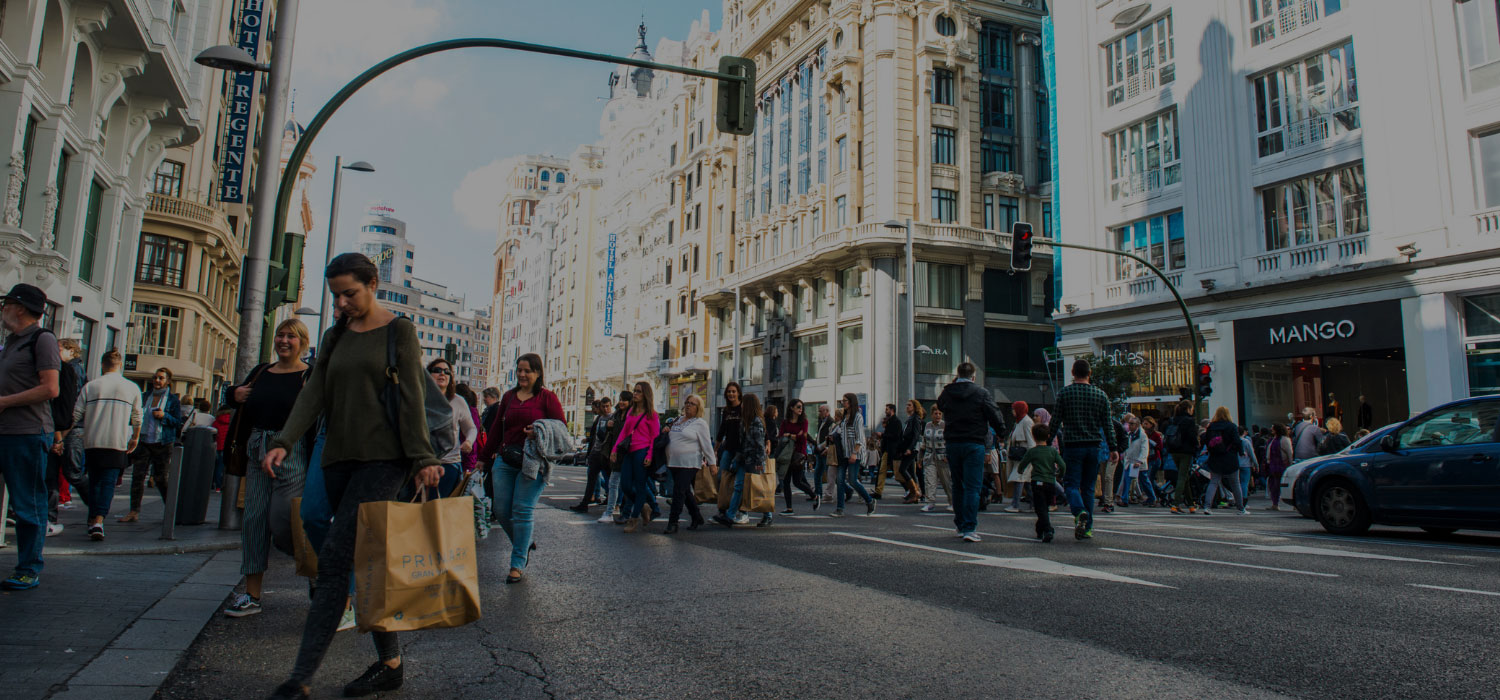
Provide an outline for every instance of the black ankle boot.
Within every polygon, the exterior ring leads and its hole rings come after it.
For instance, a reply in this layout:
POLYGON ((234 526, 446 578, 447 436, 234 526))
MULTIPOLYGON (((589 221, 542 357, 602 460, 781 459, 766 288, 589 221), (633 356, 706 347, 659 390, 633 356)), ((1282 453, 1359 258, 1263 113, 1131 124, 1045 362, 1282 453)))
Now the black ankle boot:
POLYGON ((403 665, 392 669, 384 663, 378 661, 359 677, 345 686, 343 693, 345 697, 360 697, 379 692, 396 690, 402 686, 404 679, 403 665))

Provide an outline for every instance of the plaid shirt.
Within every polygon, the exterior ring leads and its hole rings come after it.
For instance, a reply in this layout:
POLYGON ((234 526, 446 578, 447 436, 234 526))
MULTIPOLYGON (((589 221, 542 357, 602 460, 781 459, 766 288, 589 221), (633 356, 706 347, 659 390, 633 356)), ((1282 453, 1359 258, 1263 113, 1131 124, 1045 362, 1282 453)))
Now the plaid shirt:
POLYGON ((1109 399, 1102 390, 1090 384, 1075 382, 1058 391, 1057 398, 1057 415, 1052 422, 1053 427, 1058 431, 1065 446, 1084 446, 1103 442, 1108 444, 1111 451, 1120 452, 1126 447, 1118 442, 1110 417, 1109 399))

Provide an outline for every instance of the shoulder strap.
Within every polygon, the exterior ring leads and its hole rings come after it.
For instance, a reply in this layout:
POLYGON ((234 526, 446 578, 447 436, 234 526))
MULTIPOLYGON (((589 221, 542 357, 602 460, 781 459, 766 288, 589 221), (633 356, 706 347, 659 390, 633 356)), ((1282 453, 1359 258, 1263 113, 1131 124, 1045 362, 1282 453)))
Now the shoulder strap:
POLYGON ((385 371, 387 380, 388 389, 393 388, 391 399, 385 407, 391 427, 397 432, 398 440, 400 435, 399 422, 399 405, 393 405, 398 403, 400 399, 398 363, 398 355, 395 325, 402 320, 399 316, 387 324, 387 366, 385 371))

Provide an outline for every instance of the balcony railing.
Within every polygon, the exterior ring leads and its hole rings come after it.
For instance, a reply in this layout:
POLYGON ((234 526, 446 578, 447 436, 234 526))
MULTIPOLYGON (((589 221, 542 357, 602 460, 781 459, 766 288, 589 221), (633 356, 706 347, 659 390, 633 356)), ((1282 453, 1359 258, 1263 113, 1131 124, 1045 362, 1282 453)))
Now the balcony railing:
POLYGON ((154 214, 177 219, 197 225, 202 228, 213 230, 228 241, 233 241, 233 236, 226 217, 222 211, 190 200, 150 192, 148 196, 148 212, 154 214))
POLYGON ((1181 177, 1181 162, 1175 162, 1162 168, 1142 173, 1135 173, 1111 182, 1111 191, 1112 199, 1125 199, 1149 196, 1157 193, 1169 186, 1179 184, 1181 177))
POLYGON ((1249 259, 1245 272, 1252 276, 1283 275, 1311 272, 1340 265, 1346 265, 1365 261, 1369 236, 1358 236, 1337 238, 1260 255, 1249 259))
POLYGON ((1500 208, 1482 212, 1475 215, 1477 233, 1483 236, 1488 236, 1500 234, 1500 208))
POLYGON ((1251 26, 1251 45, 1256 46, 1279 37, 1284 37, 1318 21, 1323 15, 1322 11, 1325 0, 1279 0, 1280 8, 1273 14, 1266 16, 1251 26))
MULTIPOLYGON (((1159 295, 1165 297, 1169 296, 1169 291, 1154 274, 1113 283, 1105 288, 1105 296, 1107 301, 1134 301, 1143 300, 1159 295)), ((1173 286, 1178 288, 1180 294, 1183 273, 1179 271, 1166 274, 1173 286)))
MULTIPOLYGON (((808 243, 765 258, 758 262, 747 265, 726 277, 726 284, 731 287, 755 281, 774 273, 808 263, 821 255, 855 245, 882 244, 904 244, 905 232, 900 229, 887 229, 879 222, 867 222, 860 224, 823 232, 813 237, 808 243)), ((976 248, 1007 255, 1011 245, 1011 234, 953 224, 937 224, 913 222, 912 227, 913 239, 921 244, 949 244, 971 249, 976 248)), ((1045 255, 1047 251, 1043 249, 1038 255, 1045 255)))

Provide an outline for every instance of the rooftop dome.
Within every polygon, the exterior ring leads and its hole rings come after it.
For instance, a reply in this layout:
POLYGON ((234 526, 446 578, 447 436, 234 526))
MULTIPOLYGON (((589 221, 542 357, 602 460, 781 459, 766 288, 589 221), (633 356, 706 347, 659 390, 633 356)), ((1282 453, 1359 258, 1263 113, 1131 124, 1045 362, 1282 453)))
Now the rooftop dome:
MULTIPOLYGON (((612 72, 608 80, 611 99, 630 95, 632 90, 635 97, 646 97, 650 95, 654 72, 651 68, 620 65, 612 72)), ((647 28, 643 21, 638 27, 638 42, 629 57, 636 60, 654 61, 646 43, 647 28)))

